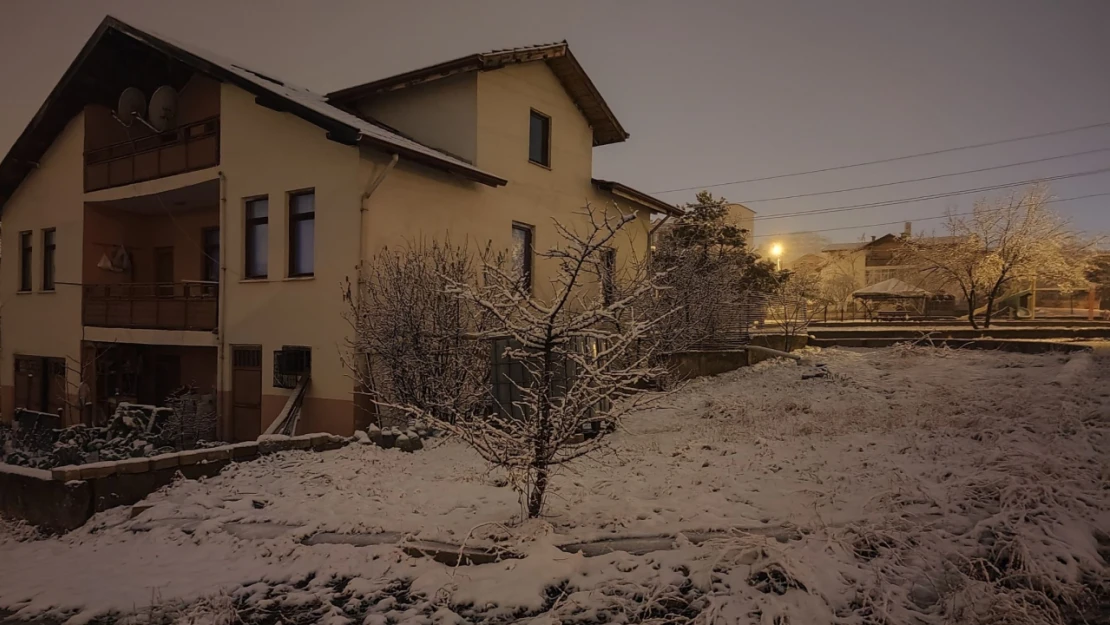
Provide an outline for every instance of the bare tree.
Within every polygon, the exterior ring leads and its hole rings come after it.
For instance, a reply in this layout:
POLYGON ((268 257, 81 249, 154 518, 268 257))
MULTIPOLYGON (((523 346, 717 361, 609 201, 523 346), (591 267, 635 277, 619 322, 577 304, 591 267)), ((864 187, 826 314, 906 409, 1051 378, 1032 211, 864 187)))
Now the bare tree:
MULTIPOLYGON (((348 284, 346 296, 349 307, 346 316, 354 331, 344 357, 347 368, 352 371, 361 390, 377 406, 402 405, 444 421, 482 410, 488 396, 489 347, 474 337, 482 332, 487 319, 475 305, 448 292, 454 285, 476 282, 477 276, 474 255, 465 247, 431 241, 408 244, 399 250, 383 249, 365 264, 355 291, 348 284)), ((407 418, 409 414, 402 412, 396 417, 407 418)))
POLYGON ((607 444, 606 435, 629 413, 653 397, 642 393, 642 386, 665 373, 653 363, 653 352, 643 345, 660 318, 645 315, 633 305, 653 287, 651 280, 641 279, 632 286, 624 284, 616 297, 606 293, 597 277, 607 261, 603 259, 623 228, 636 218, 586 206, 587 226, 582 233, 556 221, 555 228, 563 241, 560 246, 538 255, 555 266, 550 297, 535 297, 525 288, 517 271, 503 263, 503 255, 482 254, 482 283, 445 275, 448 291, 464 305, 481 309, 493 322, 476 335, 484 339, 508 339, 502 356, 520 365, 523 375, 509 379, 515 390, 512 404, 487 415, 463 410, 450 416, 412 404, 394 406, 416 417, 423 418, 458 436, 489 462, 506 470, 528 517, 540 516, 552 475, 562 465, 597 452, 607 444))
POLYGON ((907 239, 903 247, 903 264, 912 265, 944 282, 957 285, 967 300, 969 322, 977 329, 976 312, 984 305, 984 327, 989 328, 997 299, 1019 280, 1052 280, 1068 289, 1083 280, 1084 250, 1088 248, 1068 227, 1068 223, 1046 206, 1049 197, 1046 186, 1036 186, 1024 192, 1016 192, 992 201, 978 200, 969 214, 961 214, 950 209, 945 221, 946 237, 917 237, 907 239))
POLYGON ((805 332, 811 322, 816 318, 817 314, 829 300, 819 271, 812 268, 803 268, 793 272, 778 281, 774 289, 766 296, 767 306, 767 320, 774 326, 778 327, 784 338, 784 351, 792 351, 794 337, 805 332))

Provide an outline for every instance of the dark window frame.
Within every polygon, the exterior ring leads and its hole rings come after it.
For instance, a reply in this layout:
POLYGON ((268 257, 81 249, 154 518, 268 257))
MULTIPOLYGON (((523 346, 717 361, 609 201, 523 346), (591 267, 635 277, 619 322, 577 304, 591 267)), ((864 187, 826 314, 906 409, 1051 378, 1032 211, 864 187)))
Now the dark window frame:
POLYGON ((600 250, 600 279, 602 294, 603 305, 608 306, 612 304, 615 300, 616 292, 616 249, 612 248, 604 248, 600 250))
POLYGON ((513 239, 515 249, 515 232, 522 232, 526 235, 522 260, 524 265, 520 276, 518 276, 518 285, 524 293, 532 294, 534 287, 534 271, 535 229, 532 225, 513 221, 512 225, 513 239))
POLYGON ((288 258, 287 275, 292 278, 309 277, 314 276, 315 258, 315 225, 313 222, 313 257, 309 271, 301 271, 297 264, 300 246, 304 243, 298 239, 299 230, 294 226, 303 221, 315 221, 315 207, 316 203, 315 188, 292 191, 288 195, 287 209, 288 223, 287 231, 288 241, 288 249, 287 254, 288 258), (312 210, 308 212, 294 213, 294 199, 305 196, 312 196, 312 210))
POLYGON ((47 292, 51 292, 55 291, 56 285, 56 228, 46 228, 42 230, 43 255, 42 260, 42 291, 47 292))
POLYGON ((551 136, 552 118, 548 115, 531 108, 529 118, 529 162, 547 168, 551 168, 551 136), (538 159, 534 157, 533 151, 536 146, 533 145, 533 136, 532 129, 534 121, 539 121, 541 125, 540 145, 538 147, 538 159))
POLYGON ((244 200, 244 279, 264 279, 268 277, 269 218, 269 196, 256 196, 244 200), (266 226, 266 240, 261 242, 265 259, 265 270, 260 272, 252 264, 255 250, 260 243, 257 239, 257 230, 258 226, 266 226), (251 206, 258 202, 266 202, 266 215, 261 217, 251 217, 251 206))
POLYGON ((31 292, 33 288, 33 231, 28 230, 19 232, 20 264, 20 279, 19 292, 31 292))
POLYGON ((201 246, 202 250, 201 263, 201 277, 203 281, 210 282, 219 282, 220 278, 220 230, 218 226, 209 227, 203 228, 201 232, 201 246), (215 236, 215 242, 208 241, 211 235, 215 236))

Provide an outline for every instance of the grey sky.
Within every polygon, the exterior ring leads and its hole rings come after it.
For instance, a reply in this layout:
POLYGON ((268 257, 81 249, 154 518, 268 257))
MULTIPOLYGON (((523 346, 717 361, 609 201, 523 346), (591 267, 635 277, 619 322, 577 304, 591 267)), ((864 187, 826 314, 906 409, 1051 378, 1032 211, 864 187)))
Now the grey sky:
MULTIPOLYGON (((1110 121, 1110 1, 1061 0, 730 2, 551 2, 340 2, 163 2, 6 0, 0 6, 0 76, 0 150, 6 151, 106 12, 173 38, 190 42, 313 89, 326 91, 477 51, 566 39, 632 136, 629 142, 595 149, 595 176, 617 180, 649 192, 841 165, 1110 121)), ((1110 147, 1110 126, 1072 134, 867 167, 712 189, 737 201, 881 183, 1110 147)), ((1109 152, 987 172, 857 192, 751 204, 760 216, 910 197, 1110 167, 1109 152)), ((900 226, 858 227, 863 225, 939 215, 946 206, 970 207, 969 196, 799 218, 758 220, 757 234, 852 226, 823 234, 835 241, 900 230, 900 226)), ((1081 229, 1110 232, 1110 196, 1056 204, 1081 229)), ((1061 198, 1110 192, 1110 172, 1054 183, 1053 192, 1061 198)), ((677 202, 692 199, 693 191, 659 196, 677 202)), ((935 219, 915 226, 927 230, 939 226, 935 219)))

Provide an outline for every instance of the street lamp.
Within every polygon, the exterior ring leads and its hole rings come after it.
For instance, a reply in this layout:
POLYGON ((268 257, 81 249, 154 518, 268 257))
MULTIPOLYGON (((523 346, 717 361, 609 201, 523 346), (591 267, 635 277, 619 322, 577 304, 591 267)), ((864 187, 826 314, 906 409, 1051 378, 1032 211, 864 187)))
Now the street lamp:
POLYGON ((772 244, 770 252, 772 257, 774 257, 776 261, 776 270, 781 271, 781 258, 783 251, 783 247, 781 243, 772 244))

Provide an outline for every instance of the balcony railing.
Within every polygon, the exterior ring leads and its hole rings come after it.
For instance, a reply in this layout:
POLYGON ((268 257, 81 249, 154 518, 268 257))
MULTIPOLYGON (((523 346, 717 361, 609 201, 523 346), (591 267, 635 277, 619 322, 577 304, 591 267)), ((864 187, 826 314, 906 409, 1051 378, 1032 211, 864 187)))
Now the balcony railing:
POLYGON ((173 330, 215 330, 218 323, 218 284, 213 282, 179 282, 165 283, 89 284, 83 286, 83 322, 85 326, 173 330))
POLYGON ((219 165, 219 117, 213 117, 181 126, 173 130, 111 145, 85 152, 85 170, 84 181, 85 191, 92 191, 154 179, 219 165))

